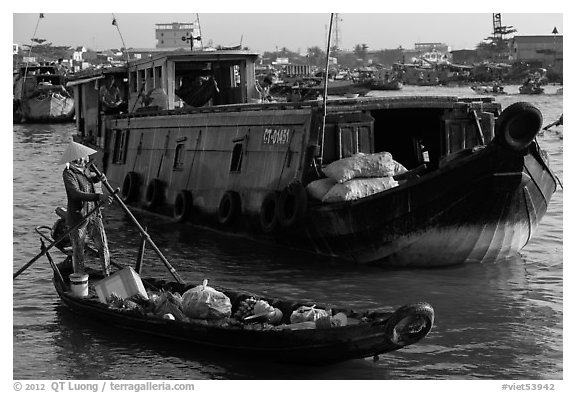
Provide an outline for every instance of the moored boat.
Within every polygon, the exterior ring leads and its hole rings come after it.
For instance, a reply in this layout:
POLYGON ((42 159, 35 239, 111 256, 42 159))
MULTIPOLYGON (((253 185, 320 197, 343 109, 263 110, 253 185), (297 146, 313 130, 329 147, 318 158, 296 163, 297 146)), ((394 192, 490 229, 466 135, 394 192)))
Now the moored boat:
MULTIPOLYGON (((490 97, 402 96, 328 100, 325 109, 323 101, 309 101, 255 104, 253 98, 255 53, 238 51, 163 54, 131 63, 124 75, 128 80, 130 112, 101 117, 96 111, 86 111, 79 122, 77 139, 101 152, 95 159, 113 185, 121 187, 124 200, 139 208, 173 216, 176 220, 202 224, 254 238, 356 263, 413 266, 436 266, 502 259, 517 253, 532 237, 556 188, 556 181, 535 138, 542 124, 541 111, 527 103, 514 104, 504 110, 490 97), (376 193, 330 203, 309 193, 311 184, 329 178, 325 169, 330 165, 361 154, 372 156, 388 152, 407 172, 385 174, 376 193), (174 92, 177 79, 194 70, 214 76, 220 91, 207 105, 197 108, 181 107, 174 92), (166 92, 163 106, 143 108, 137 92, 155 87, 166 92), (239 80, 230 77, 238 70, 239 80), (391 187, 379 187, 385 181, 391 187)), ((78 75, 74 82, 75 92, 87 108, 99 105, 91 93, 99 77, 78 75)), ((338 184, 346 186, 359 179, 345 179, 338 184)))
POLYGON ((24 121, 29 122, 63 122, 72 121, 74 114, 74 100, 72 96, 65 88, 65 76, 61 74, 57 66, 52 64, 28 64, 20 66, 17 76, 14 79, 14 104, 13 110, 14 122, 24 121))
POLYGON ((522 94, 529 94, 533 95, 540 94, 544 93, 544 88, 540 86, 528 85, 524 85, 519 87, 519 93, 522 94))
MULTIPOLYGON (((227 351, 260 361, 272 361, 307 364, 324 364, 368 357, 373 357, 417 343, 428 335, 434 325, 434 310, 428 303, 422 302, 395 307, 385 307, 369 310, 355 310, 288 299, 279 299, 261 296, 255 293, 208 286, 206 279, 202 285, 187 283, 176 274, 177 282, 154 278, 140 278, 141 264, 136 264, 136 270, 112 262, 119 269, 109 277, 103 277, 100 272, 87 267, 85 275, 73 274, 70 251, 64 242, 57 241, 63 237, 56 235, 56 247, 69 256, 57 266, 43 243, 42 251, 48 258, 54 272, 53 283, 63 304, 81 317, 99 321, 103 324, 124 330, 142 333, 190 345, 227 351)), ((37 232, 47 240, 51 240, 45 232, 49 227, 37 227, 37 232)), ((98 327, 90 322, 92 328, 98 327)))
MULTIPOLYGON (((203 347, 232 351, 246 357, 250 356, 261 361, 276 361, 307 364, 323 364, 375 356, 400 349, 424 339, 432 327, 434 319, 434 310, 426 303, 411 304, 394 309, 356 311, 334 308, 328 310, 325 306, 289 300, 264 298, 256 294, 215 288, 229 297, 232 304, 232 315, 236 314, 243 301, 248 299, 263 300, 283 313, 283 319, 274 325, 262 322, 230 317, 215 321, 186 318, 179 320, 143 311, 155 307, 151 302, 143 302, 136 308, 115 307, 101 302, 92 288, 101 277, 91 273, 89 297, 84 298, 78 297, 69 290, 69 280, 61 282, 55 274, 53 282, 61 301, 71 310, 81 316, 95 319, 106 325, 161 337, 203 347), (301 307, 308 307, 329 312, 332 317, 345 315, 347 326, 321 326, 315 322, 301 323, 290 323, 290 315, 301 307)), ((175 296, 182 295, 195 285, 172 283, 148 278, 143 280, 150 293, 150 297, 163 291, 175 296)), ((59 274, 67 278, 72 271, 59 266, 59 274)))
POLYGON ((474 91, 478 94, 485 95, 504 95, 508 94, 504 91, 504 87, 496 84, 491 86, 489 85, 481 85, 475 84, 470 87, 474 91))
POLYGON ((371 90, 401 90, 403 86, 403 82, 401 80, 397 79, 393 79, 388 81, 386 80, 376 80, 372 81, 369 86, 371 90))

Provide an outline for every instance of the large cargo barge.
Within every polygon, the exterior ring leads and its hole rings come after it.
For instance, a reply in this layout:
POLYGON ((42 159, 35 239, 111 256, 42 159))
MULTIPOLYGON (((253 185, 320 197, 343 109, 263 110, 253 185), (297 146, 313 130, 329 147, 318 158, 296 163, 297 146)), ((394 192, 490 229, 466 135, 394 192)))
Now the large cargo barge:
POLYGON ((518 252, 533 235, 557 186, 555 178, 535 138, 543 123, 540 110, 526 103, 517 103, 503 110, 490 96, 469 98, 424 96, 369 97, 293 102, 258 103, 255 74, 256 52, 223 50, 208 52, 181 52, 162 54, 129 63, 126 67, 104 69, 76 76, 72 83, 76 100, 78 140, 100 151, 95 160, 112 184, 121 188, 122 199, 133 206, 172 216, 177 220, 197 223, 351 262, 409 266, 438 266, 505 258, 518 252), (399 185, 358 199, 327 203, 311 197, 306 188, 313 182, 325 178, 325 167, 346 157, 387 152, 408 171, 394 178, 399 185), (97 94, 104 80, 111 75, 123 86, 127 109, 120 113, 105 115, 97 94), (190 94, 186 82, 196 80, 198 95, 190 94))

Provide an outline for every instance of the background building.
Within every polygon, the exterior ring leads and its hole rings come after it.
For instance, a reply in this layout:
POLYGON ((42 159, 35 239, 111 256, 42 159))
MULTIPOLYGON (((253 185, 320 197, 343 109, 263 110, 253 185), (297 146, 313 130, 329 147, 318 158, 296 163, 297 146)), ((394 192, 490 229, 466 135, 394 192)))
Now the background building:
POLYGON ((184 48, 201 49, 202 45, 201 44, 199 27, 197 23, 178 23, 174 22, 169 24, 156 24, 156 29, 155 33, 157 42, 156 43, 156 48, 184 48))
POLYGON ((512 60, 518 62, 522 62, 534 64, 538 64, 552 72, 562 74, 563 60, 563 35, 537 36, 531 36, 515 36, 512 41, 511 54, 512 60))

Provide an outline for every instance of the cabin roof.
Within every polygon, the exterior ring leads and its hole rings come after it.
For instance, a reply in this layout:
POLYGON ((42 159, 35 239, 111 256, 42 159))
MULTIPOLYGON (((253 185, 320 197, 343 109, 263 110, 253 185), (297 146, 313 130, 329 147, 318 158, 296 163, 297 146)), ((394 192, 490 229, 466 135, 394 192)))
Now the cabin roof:
POLYGON ((72 74, 68 75, 67 79, 72 81, 73 80, 87 79, 110 74, 121 74, 126 75, 126 66, 116 66, 114 67, 92 68, 84 70, 79 71, 72 74))
POLYGON ((214 51, 196 51, 192 52, 188 51, 184 52, 182 51, 166 53, 160 53, 154 54, 149 57, 134 61, 130 61, 129 66, 131 68, 135 66, 140 66, 149 62, 157 61, 163 59, 174 61, 191 62, 197 61, 199 62, 246 59, 255 62, 259 55, 259 53, 245 50, 218 50, 214 51))

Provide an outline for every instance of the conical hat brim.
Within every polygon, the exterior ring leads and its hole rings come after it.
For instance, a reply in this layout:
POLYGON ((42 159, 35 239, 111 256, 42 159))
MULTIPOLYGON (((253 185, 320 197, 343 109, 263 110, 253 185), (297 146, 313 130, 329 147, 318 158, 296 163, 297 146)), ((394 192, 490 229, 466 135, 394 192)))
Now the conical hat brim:
POLYGON ((97 152, 93 149, 73 141, 68 145, 68 146, 58 164, 63 164, 69 162, 85 157, 86 157, 97 152))

